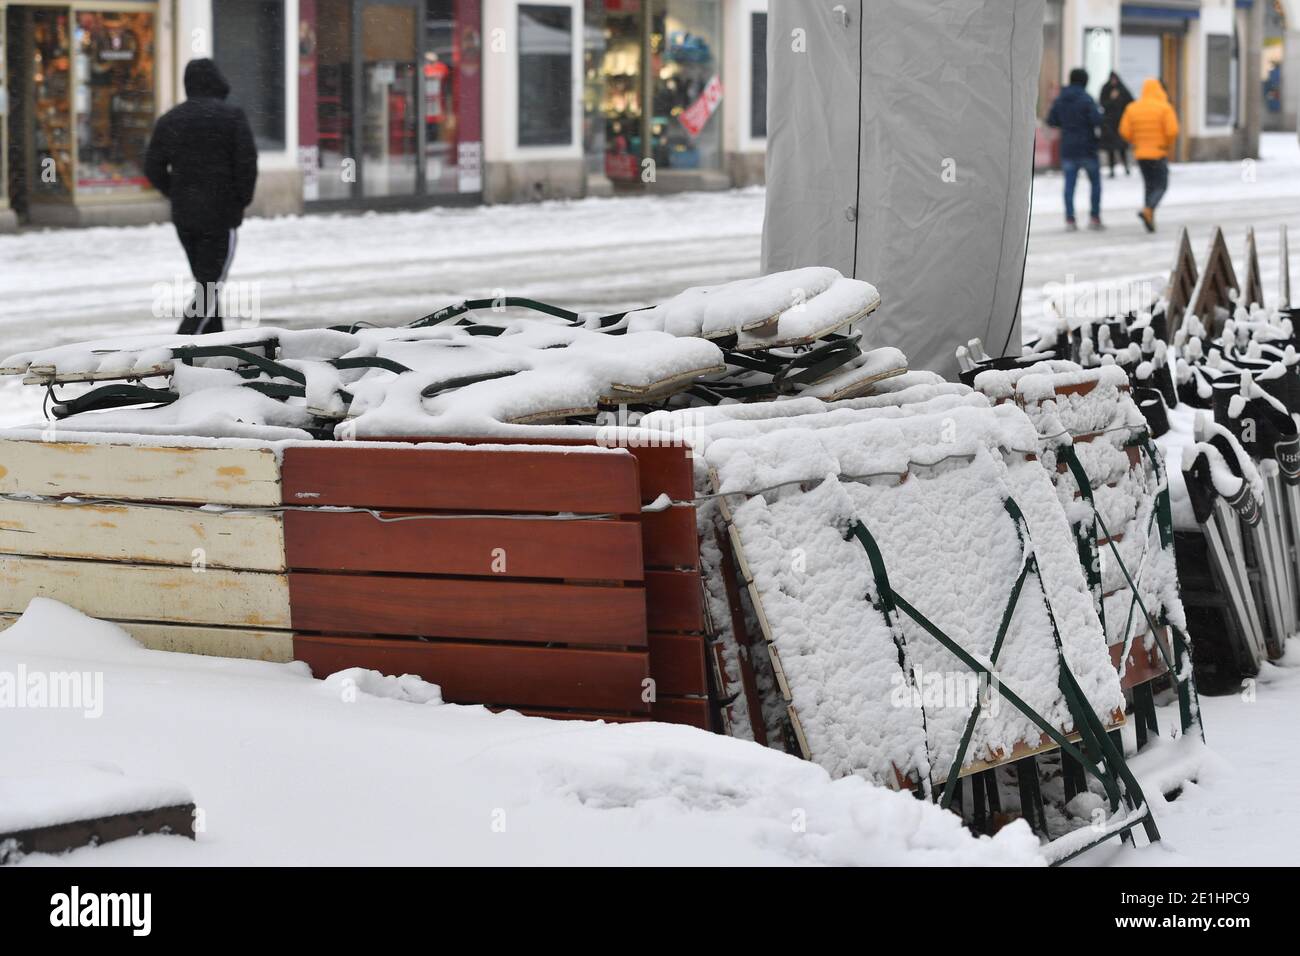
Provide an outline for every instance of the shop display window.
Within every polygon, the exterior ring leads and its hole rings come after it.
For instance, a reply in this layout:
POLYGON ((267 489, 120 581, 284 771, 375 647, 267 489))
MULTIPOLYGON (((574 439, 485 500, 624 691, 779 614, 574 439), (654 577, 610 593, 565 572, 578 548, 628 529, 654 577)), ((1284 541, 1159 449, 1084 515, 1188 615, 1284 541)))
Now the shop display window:
POLYGON ((32 16, 32 59, 33 124, 30 129, 34 167, 28 170, 28 186, 35 199, 70 198, 74 174, 70 97, 72 78, 70 18, 66 11, 35 10, 32 16))
POLYGON ((642 58, 644 46, 644 22, 642 4, 637 0, 610 5, 607 0, 601 0, 604 9, 592 13, 603 18, 601 58, 596 68, 599 79, 599 116, 592 119, 601 124, 599 148, 604 157, 604 173, 613 181, 638 181, 641 173, 640 164, 644 151, 642 99, 642 58))
POLYGON ((721 125, 716 115, 721 103, 720 57, 721 15, 718 0, 669 0, 664 10, 656 13, 651 29, 652 66, 654 73, 654 100, 651 120, 652 154, 658 169, 719 168, 721 159, 721 125))
MULTIPOLYGON (((640 184, 646 159, 653 159, 655 172, 720 168, 722 152, 721 5, 717 0, 592 0, 587 4, 586 75, 587 132, 584 145, 592 172, 593 158, 603 153, 604 173, 615 183, 640 184)), ((755 137, 765 135, 766 84, 765 44, 766 16, 751 23, 765 70, 755 74, 756 113, 751 117, 755 137)))
POLYGON ((147 13, 77 12, 74 42, 76 65, 77 191, 81 195, 148 189, 142 168, 155 113, 154 84, 154 15, 147 13))

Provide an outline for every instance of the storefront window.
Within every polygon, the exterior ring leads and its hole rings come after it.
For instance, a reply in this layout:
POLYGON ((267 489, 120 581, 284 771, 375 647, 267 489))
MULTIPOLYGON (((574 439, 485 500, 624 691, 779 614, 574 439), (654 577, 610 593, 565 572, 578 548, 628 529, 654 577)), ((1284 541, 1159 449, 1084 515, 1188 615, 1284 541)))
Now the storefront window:
POLYGON ((154 117, 154 15, 147 13, 98 13, 78 12, 76 33, 77 69, 76 111, 78 152, 77 187, 79 196, 149 187, 142 168, 154 117))
POLYGON ((299 0, 299 156, 305 200, 342 200, 481 192, 481 0, 299 0), (354 16, 360 20, 354 43, 354 16))
POLYGON ((603 155, 605 151, 605 125, 603 113, 604 87, 603 63, 606 50, 604 0, 585 0, 584 21, 584 85, 583 90, 584 120, 583 143, 587 174, 598 174, 603 172, 603 155))
POLYGON ((644 37, 644 20, 639 0, 605 5, 603 53, 600 64, 600 111, 603 122, 602 152, 605 173, 610 180, 629 182, 639 181, 644 142, 642 132, 642 76, 641 67, 644 37))
POLYGON ((518 32, 519 60, 518 68, 519 96, 518 142, 520 146, 564 145, 572 142, 572 10, 568 7, 530 4, 519 6, 518 32))
POLYGON ((231 86, 230 101, 242 108, 248 116, 259 150, 283 150, 285 145, 284 34, 284 0, 222 0, 212 5, 214 48, 214 57, 231 86))
POLYGON ((1232 90, 1232 37, 1228 35, 1211 34, 1206 37, 1206 125, 1211 126, 1225 126, 1231 124, 1233 99, 1232 90))
POLYGON ((654 78, 653 110, 650 125, 652 154, 657 170, 677 170, 721 167, 721 125, 717 115, 722 99, 720 64, 721 12, 718 0, 667 0, 666 8, 656 12, 651 30, 652 67, 654 78))
POLYGON ((73 179, 73 138, 71 126, 71 70, 69 25, 70 19, 66 11, 32 10, 31 29, 33 70, 32 77, 32 124, 21 132, 32 137, 32 155, 36 164, 26 172, 27 187, 34 198, 70 198, 73 179))

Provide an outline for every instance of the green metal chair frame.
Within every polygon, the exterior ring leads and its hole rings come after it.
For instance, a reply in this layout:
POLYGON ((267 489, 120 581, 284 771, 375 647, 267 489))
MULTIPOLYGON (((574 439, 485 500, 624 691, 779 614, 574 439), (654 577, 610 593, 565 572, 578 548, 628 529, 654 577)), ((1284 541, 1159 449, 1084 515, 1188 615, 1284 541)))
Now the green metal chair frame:
MULTIPOLYGON (((1021 568, 1008 599, 988 665, 981 663, 891 587, 882 553, 864 522, 856 518, 851 522, 846 537, 855 537, 864 549, 871 567, 877 596, 872 605, 882 613, 899 649, 899 660, 910 685, 916 686, 903 633, 897 622, 901 611, 974 673, 989 680, 998 693, 1049 737, 1063 752, 1102 784, 1113 815, 1124 805, 1132 812, 1121 825, 1107 830, 1096 839, 1053 862, 1058 864, 1117 835, 1124 835, 1141 823, 1150 842, 1160 840, 1158 829, 1138 783, 1119 750, 1084 695, 1066 661, 1059 632, 1029 540, 1028 529, 1021 510, 1012 497, 1006 497, 1003 503, 1015 526, 1023 554, 1021 568), (1033 574, 1050 623, 1058 659, 1058 685, 1081 739, 1079 746, 997 679, 993 670, 1028 575, 1033 574), (1145 810, 1134 817, 1134 811, 1145 810)), ((937 801, 948 810, 956 794, 959 775, 982 704, 976 700, 937 801)), ((926 796, 936 797, 932 783, 926 787, 926 796)))

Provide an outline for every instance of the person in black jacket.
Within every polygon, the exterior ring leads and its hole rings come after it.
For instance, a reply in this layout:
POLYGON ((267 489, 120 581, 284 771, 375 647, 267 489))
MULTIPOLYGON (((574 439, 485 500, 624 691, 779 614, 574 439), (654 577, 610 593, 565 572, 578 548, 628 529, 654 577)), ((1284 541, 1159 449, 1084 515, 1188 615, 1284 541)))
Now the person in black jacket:
POLYGON ((1074 211, 1074 195, 1078 174, 1081 169, 1087 173, 1090 185, 1090 229, 1102 229, 1100 217, 1101 187, 1097 129, 1103 123, 1103 114, 1087 90, 1088 75, 1085 69, 1075 68, 1070 72, 1070 82, 1053 103, 1046 121, 1048 125, 1061 130, 1060 147, 1061 166, 1064 173, 1066 228, 1071 231, 1077 229, 1074 211))
POLYGON ((187 100, 167 112, 156 123, 146 155, 145 174, 153 186, 170 200, 173 222, 197 284, 193 307, 187 310, 178 333, 191 335, 224 330, 220 311, 220 288, 228 273, 235 252, 237 228, 242 224, 244 210, 252 200, 257 177, 257 153, 250 125, 242 109, 224 102, 231 89, 215 63, 207 58, 189 61, 183 77, 187 100))
POLYGON ((1126 175, 1130 175, 1131 171, 1128 156, 1128 143, 1119 135, 1118 128, 1125 109, 1134 99, 1131 93, 1118 75, 1113 71, 1099 93, 1100 105, 1104 115, 1104 122, 1102 126, 1101 148, 1108 154, 1110 179, 1116 176, 1117 156, 1122 160, 1126 175))

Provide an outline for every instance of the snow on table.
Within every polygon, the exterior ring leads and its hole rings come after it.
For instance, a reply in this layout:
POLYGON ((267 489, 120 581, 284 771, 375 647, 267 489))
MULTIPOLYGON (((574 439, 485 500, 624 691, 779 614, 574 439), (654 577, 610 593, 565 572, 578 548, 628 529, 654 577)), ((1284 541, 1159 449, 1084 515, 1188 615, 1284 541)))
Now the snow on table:
MULTIPOLYGON (((951 395, 933 398, 935 405, 857 411, 863 420, 817 428, 757 429, 747 438, 717 438, 704 451, 722 494, 735 494, 732 514, 812 756, 835 775, 859 771, 882 783, 895 783, 894 771, 945 774, 974 702, 970 698, 926 707, 924 718, 904 686, 893 639, 882 615, 865 598, 875 587, 864 550, 843 535, 854 517, 864 522, 882 550, 892 587, 977 658, 986 661, 1025 552, 1002 502, 1013 496, 1023 509, 1066 656, 1094 710, 1106 717, 1124 705, 1065 519, 1044 469, 1023 454, 1036 448, 1036 433, 1024 415, 1012 406, 989 409, 982 397, 951 395)), ((998 678, 1058 728, 1074 725, 1056 683, 1057 654, 1044 608, 1031 578, 1012 618, 997 668, 998 678)), ((1037 746, 1042 731, 1003 701, 977 724, 967 761, 998 758, 1020 744, 1037 746)), ((943 678, 968 671, 908 618, 899 617, 914 667, 943 678)))

